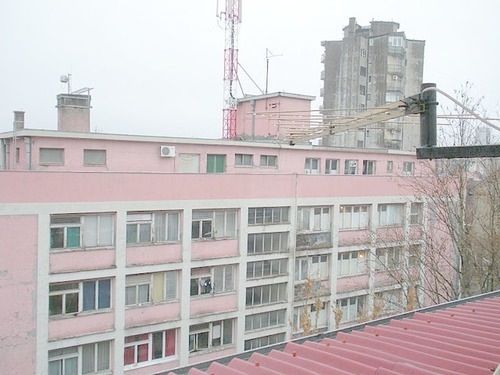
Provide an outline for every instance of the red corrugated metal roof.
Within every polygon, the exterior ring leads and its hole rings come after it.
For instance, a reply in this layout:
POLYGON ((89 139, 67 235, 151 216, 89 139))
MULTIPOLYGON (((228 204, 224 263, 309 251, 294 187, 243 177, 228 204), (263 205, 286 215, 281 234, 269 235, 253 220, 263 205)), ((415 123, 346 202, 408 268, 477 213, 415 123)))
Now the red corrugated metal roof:
POLYGON ((410 317, 390 320, 388 324, 368 325, 362 329, 348 332, 339 332, 332 338, 317 339, 300 343, 288 342, 282 350, 272 349, 265 354, 255 352, 246 360, 235 357, 225 365, 214 361, 204 371, 193 368, 189 369, 188 375, 239 375, 318 374, 409 375, 429 375, 433 374, 466 375, 493 374, 500 362, 500 297, 496 296, 482 299, 428 312, 417 312, 410 317))

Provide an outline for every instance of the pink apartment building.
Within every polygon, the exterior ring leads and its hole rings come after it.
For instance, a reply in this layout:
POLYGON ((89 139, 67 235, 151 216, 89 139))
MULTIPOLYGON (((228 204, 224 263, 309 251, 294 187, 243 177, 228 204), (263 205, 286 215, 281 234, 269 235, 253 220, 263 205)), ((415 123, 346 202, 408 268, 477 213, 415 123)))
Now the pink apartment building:
POLYGON ((383 298, 388 313, 405 307, 401 286, 390 279, 379 264, 388 265, 396 261, 410 262, 409 248, 421 247, 424 207, 404 187, 404 180, 414 178, 416 162, 414 154, 400 151, 326 148, 306 145, 290 146, 283 143, 195 139, 92 133, 75 116, 85 115, 85 96, 59 95, 59 130, 28 130, 20 121, 14 132, 0 134, 0 322, 0 372, 7 374, 67 375, 80 374, 152 374, 291 339, 302 334, 304 310, 310 315, 312 332, 336 329, 335 310, 342 311, 341 325, 350 325, 373 310, 375 297, 383 298), (378 245, 377 238, 389 229, 398 231, 405 243, 378 245), (313 295, 305 293, 305 283, 313 282, 313 295))

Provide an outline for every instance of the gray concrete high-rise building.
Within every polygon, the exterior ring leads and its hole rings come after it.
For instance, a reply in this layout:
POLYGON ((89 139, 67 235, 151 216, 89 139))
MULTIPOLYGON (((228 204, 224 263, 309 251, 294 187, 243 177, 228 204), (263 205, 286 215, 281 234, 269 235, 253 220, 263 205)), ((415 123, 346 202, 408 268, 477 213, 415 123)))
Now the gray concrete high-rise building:
MULTIPOLYGON (((369 26, 359 26, 354 18, 350 18, 348 26, 344 27, 344 36, 342 40, 334 41, 323 41, 322 45, 325 49, 322 59, 324 66, 321 76, 324 84, 320 94, 323 98, 323 114, 353 115, 369 108, 378 107, 418 93, 422 84, 425 41, 408 39, 403 31, 399 31, 399 24, 395 22, 372 21, 369 26)), ((370 127, 328 136, 322 140, 323 144, 350 147, 384 148, 412 150, 419 146, 419 133, 418 118, 404 117, 387 123, 371 125, 370 127)))

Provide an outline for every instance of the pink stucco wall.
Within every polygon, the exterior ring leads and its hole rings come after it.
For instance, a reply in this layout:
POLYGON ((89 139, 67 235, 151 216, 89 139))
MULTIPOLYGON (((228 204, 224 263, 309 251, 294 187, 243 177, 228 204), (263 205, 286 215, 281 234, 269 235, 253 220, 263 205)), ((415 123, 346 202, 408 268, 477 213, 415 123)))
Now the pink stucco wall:
POLYGON ((60 273, 84 270, 89 270, 106 269, 114 267, 115 263, 115 249, 100 249, 98 250, 80 250, 58 251, 54 251, 50 253, 50 273, 60 273))
MULTIPOLYGON (((252 129, 253 115, 253 106, 252 101, 245 101, 238 103, 237 119, 236 124, 236 130, 237 136, 250 136, 254 135, 260 137, 283 135, 284 131, 280 129, 277 119, 280 112, 291 111, 300 111, 302 116, 306 116, 311 107, 311 101, 306 99, 294 98, 279 96, 264 98, 255 100, 255 111, 257 114, 255 117, 255 128, 253 133, 252 129)), ((283 114, 281 115, 289 117, 291 114, 283 114)))
POLYGON ((170 321, 179 319, 180 315, 180 304, 176 302, 157 304, 148 306, 132 307, 127 308, 125 312, 125 322, 126 328, 170 321))
POLYGON ((339 238, 339 246, 348 246, 362 244, 370 244, 370 230, 340 230, 338 234, 339 238))
POLYGON ((126 254, 127 266, 160 264, 176 262, 180 262, 182 259, 182 251, 181 244, 176 243, 174 244, 167 244, 144 246, 129 246, 126 250, 126 254))
POLYGON ((70 318, 50 319, 48 325, 49 337, 49 341, 52 341, 60 339, 81 336, 87 334, 110 331, 114 329, 114 316, 113 312, 105 312, 107 313, 84 314, 70 318))
POLYGON ((359 290, 368 289, 368 275, 367 274, 363 275, 343 277, 339 277, 337 280, 337 293, 344 293, 359 290))
POLYGON ((391 271, 391 273, 383 271, 379 271, 375 273, 375 281, 374 283, 375 287, 382 287, 386 286, 393 285, 398 281, 395 279, 400 277, 397 273, 397 271, 391 271), (393 276, 390 275, 392 274, 393 276))
POLYGON ((0 339, 0 374, 35 374, 36 310, 37 301, 36 294, 37 266, 37 216, 0 216, 0 319, 2 323, 0 339))
POLYGON ((209 240, 201 240, 192 242, 191 251, 191 258, 197 260, 218 258, 239 256, 238 245, 238 240, 215 240, 211 239, 209 240))
POLYGON ((423 238, 423 227, 420 225, 411 225, 410 227, 409 236, 410 240, 418 240, 423 238))
POLYGON ((402 241, 404 238, 404 231, 402 226, 389 226, 387 227, 377 228, 376 232, 377 238, 377 242, 381 244, 384 248, 384 243, 387 244, 398 241, 402 241))
POLYGON ((190 316, 193 317, 210 314, 219 313, 237 310, 237 306, 238 300, 236 292, 235 293, 227 294, 220 295, 214 294, 206 295, 194 298, 191 298, 190 307, 190 316))

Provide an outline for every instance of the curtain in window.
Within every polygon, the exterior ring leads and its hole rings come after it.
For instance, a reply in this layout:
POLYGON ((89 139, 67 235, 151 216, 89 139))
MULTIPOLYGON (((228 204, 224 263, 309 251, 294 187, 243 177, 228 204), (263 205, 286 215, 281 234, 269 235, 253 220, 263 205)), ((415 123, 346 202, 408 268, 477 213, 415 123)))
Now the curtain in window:
POLYGON ((179 227, 179 214, 177 213, 169 213, 168 216, 168 235, 167 240, 170 241, 177 241, 178 239, 179 227))
POLYGON ((166 236, 166 217, 165 213, 161 212, 163 213, 155 213, 154 217, 155 225, 155 241, 164 241, 167 239, 166 236))
POLYGON ((174 299, 177 297, 177 272, 175 271, 169 271, 171 272, 166 272, 166 298, 167 300, 174 299))
POLYGON ((176 334, 176 330, 169 330, 165 332, 165 356, 170 356, 175 355, 176 334))
POLYGON ((111 290, 110 292, 111 286, 111 280, 107 279, 105 280, 100 280, 98 283, 99 290, 98 297, 98 307, 99 309, 108 308, 110 307, 110 298, 111 290))
POLYGON ((82 374, 86 374, 93 373, 95 370, 95 345, 93 344, 89 344, 87 345, 83 345, 82 348, 82 374))
POLYGON ((83 311, 93 310, 96 309, 95 302, 95 281, 86 281, 88 282, 83 282, 83 311))
POLYGON ((153 283, 152 298, 155 303, 163 301, 164 297, 164 287, 165 283, 164 279, 164 275, 163 271, 158 273, 154 273, 153 276, 153 283))
POLYGON ((101 342, 97 344, 98 348, 97 365, 97 371, 99 371, 109 369, 110 365, 110 342, 108 341, 104 341, 106 342, 101 342))

